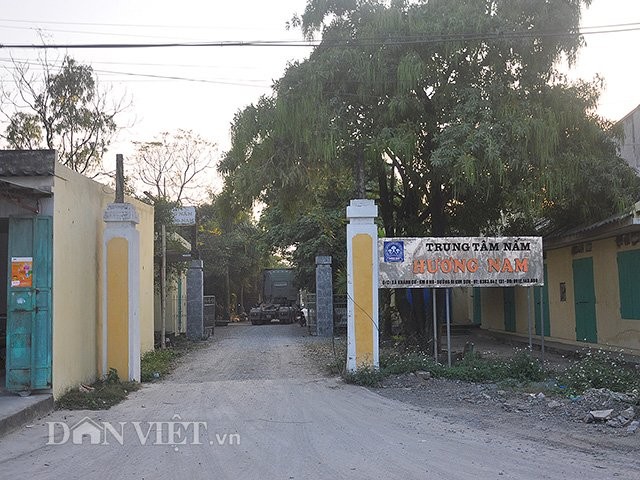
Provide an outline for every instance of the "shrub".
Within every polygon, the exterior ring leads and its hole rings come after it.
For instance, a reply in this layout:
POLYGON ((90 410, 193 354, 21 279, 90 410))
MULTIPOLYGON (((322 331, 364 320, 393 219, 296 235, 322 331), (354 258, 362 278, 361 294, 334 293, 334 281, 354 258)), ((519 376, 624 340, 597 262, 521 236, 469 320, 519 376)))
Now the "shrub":
POLYGON ((532 357, 530 353, 526 351, 519 351, 509 361, 506 365, 506 373, 507 377, 524 383, 531 382, 539 382, 544 380, 548 377, 547 373, 540 362, 536 359, 532 357))
POLYGON ((604 388, 618 392, 629 392, 635 389, 640 389, 640 374, 627 367, 621 353, 615 353, 599 350, 587 350, 582 357, 567 368, 558 378, 558 383, 565 386, 569 393, 581 393, 590 388, 604 388))
POLYGON ((161 349, 147 352, 141 357, 141 382, 149 382, 167 374, 172 370, 174 361, 180 354, 172 349, 161 349))
POLYGON ((381 370, 387 375, 392 375, 396 374, 409 373, 422 370, 429 371, 433 369, 436 365, 433 359, 426 354, 419 352, 413 352, 402 355, 403 354, 393 354, 381 355, 380 362, 381 370))
POLYGON ((355 372, 345 372, 343 376, 344 380, 348 383, 369 387, 377 386, 386 375, 380 370, 372 368, 368 366, 359 367, 355 372))

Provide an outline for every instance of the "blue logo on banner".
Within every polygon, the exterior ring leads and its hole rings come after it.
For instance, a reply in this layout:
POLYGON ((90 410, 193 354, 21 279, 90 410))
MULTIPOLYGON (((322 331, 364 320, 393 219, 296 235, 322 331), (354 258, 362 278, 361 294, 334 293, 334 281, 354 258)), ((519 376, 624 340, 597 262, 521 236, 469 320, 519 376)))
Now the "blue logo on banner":
POLYGON ((384 263, 404 262, 404 241, 384 241, 384 263))

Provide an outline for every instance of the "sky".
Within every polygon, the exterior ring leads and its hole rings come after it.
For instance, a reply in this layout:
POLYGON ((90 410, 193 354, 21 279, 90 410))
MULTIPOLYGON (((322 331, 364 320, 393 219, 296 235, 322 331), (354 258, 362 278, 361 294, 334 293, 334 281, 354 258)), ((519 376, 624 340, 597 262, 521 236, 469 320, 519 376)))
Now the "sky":
MULTIPOLYGON (((270 47, 260 46, 108 50, 68 50, 69 54, 80 62, 92 65, 103 88, 108 89, 115 100, 123 98, 132 104, 118 122, 124 126, 105 159, 106 167, 115 161, 116 152, 129 157, 134 153, 133 141, 150 141, 161 132, 190 129, 217 143, 220 153, 230 146, 229 130, 235 113, 269 93, 273 81, 280 78, 289 62, 304 59, 312 50, 308 47, 270 47)), ((44 35, 47 43, 139 43, 216 41, 302 40, 300 30, 286 30, 286 24, 294 15, 303 13, 307 0, 106 0, 0 0, 0 44, 40 43, 39 34, 44 35)), ((640 38, 640 30, 632 32, 589 35, 576 65, 568 73, 570 79, 591 79, 597 74, 605 79, 605 90, 601 98, 599 114, 616 121, 640 104, 639 69, 636 53, 640 38)), ((593 0, 591 7, 584 12, 582 26, 589 27, 640 22, 640 0, 593 0)), ((9 65, 11 57, 18 59, 34 58, 33 50, 0 49, 0 69, 9 65)))

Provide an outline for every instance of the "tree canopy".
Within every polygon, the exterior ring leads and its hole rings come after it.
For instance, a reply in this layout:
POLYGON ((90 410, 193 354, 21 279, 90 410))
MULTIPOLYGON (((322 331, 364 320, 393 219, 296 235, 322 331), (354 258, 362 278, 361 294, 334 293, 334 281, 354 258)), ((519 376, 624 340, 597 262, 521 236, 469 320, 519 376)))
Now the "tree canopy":
MULTIPOLYGON (((582 10, 591 0, 432 0, 426 1, 310 0, 303 15, 293 21, 308 37, 321 33, 323 38, 307 60, 292 64, 274 86, 273 94, 237 113, 232 128, 232 146, 221 165, 227 188, 248 203, 257 199, 289 217, 291 225, 322 207, 320 196, 308 194, 336 178, 346 178, 352 194, 376 199, 378 205, 385 236, 536 234, 541 218, 554 227, 564 227, 605 218, 637 200, 640 193, 639 180, 617 154, 615 125, 597 115, 596 110, 601 85, 599 80, 569 83, 558 68, 561 61, 573 62, 583 40, 577 33, 582 10)), ((295 235, 290 234, 288 245, 298 244, 295 235)), ((288 241, 280 236, 281 248, 288 241)), ((336 221, 334 229, 344 228, 336 221)))
POLYGON ((14 88, 3 86, 1 92, 3 101, 0 111, 7 119, 8 124, 4 136, 10 148, 23 149, 47 148, 56 150, 61 163, 81 173, 95 173, 101 165, 102 158, 116 131, 115 117, 124 109, 122 103, 111 103, 107 94, 99 89, 91 66, 81 64, 66 55, 57 69, 45 56, 40 62, 41 71, 35 72, 28 63, 13 62, 10 72, 14 88))
POLYGON ((207 171, 213 168, 216 161, 216 145, 191 130, 179 130, 175 132, 163 132, 151 141, 136 142, 136 151, 132 160, 134 168, 134 179, 145 187, 151 188, 155 197, 175 202, 193 202, 199 200, 192 197, 197 191, 202 191, 207 185, 204 175, 207 171))

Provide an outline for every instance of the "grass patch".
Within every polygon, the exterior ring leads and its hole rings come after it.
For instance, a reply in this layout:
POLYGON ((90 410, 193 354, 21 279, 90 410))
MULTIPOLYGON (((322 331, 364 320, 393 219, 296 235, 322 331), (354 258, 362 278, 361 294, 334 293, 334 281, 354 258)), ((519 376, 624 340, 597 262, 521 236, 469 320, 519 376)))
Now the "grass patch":
MULTIPOLYGON (((56 401, 56 408, 71 410, 99 410, 108 409, 126 399, 129 393, 141 389, 141 384, 136 382, 121 381, 115 369, 111 369, 105 379, 96 382, 89 386, 83 386, 69 391, 56 401)), ((192 342, 183 337, 176 337, 171 339, 171 347, 163 350, 159 349, 154 351, 146 352, 141 359, 141 382, 150 382, 165 376, 175 368, 175 360, 198 345, 204 345, 204 342, 192 342)))
POLYGON ((157 350, 146 352, 141 359, 141 382, 150 382, 166 375, 172 371, 174 367, 176 359, 181 355, 180 351, 172 349, 157 350))
POLYGON ((605 388, 615 392, 628 393, 635 391, 640 391, 640 372, 629 367, 626 363, 621 353, 616 353, 599 350, 586 350, 579 359, 558 376, 558 384, 564 387, 568 394, 580 394, 590 388, 605 388))
POLYGON ((367 366, 358 369, 354 372, 345 371, 343 375, 344 380, 348 383, 350 383, 368 387, 373 387, 378 385, 387 375, 381 370, 377 370, 367 366))
POLYGON ((184 335, 178 336, 170 337, 170 342, 168 347, 164 349, 157 348, 156 350, 147 352, 141 357, 141 382, 151 382, 167 375, 175 368, 177 359, 186 353, 198 347, 207 344, 204 342, 195 342, 187 339, 184 335))
POLYGON ((421 371, 428 371, 435 377, 445 378, 473 382, 506 382, 515 385, 526 385, 532 382, 539 382, 547 379, 549 374, 527 351, 522 351, 507 360, 486 359, 474 353, 467 354, 463 359, 450 367, 437 363, 427 354, 421 352, 399 353, 384 353, 380 359, 380 370, 365 368, 359 369, 355 372, 348 372, 343 376, 347 382, 365 386, 376 386, 385 378, 391 375, 397 375, 421 371))
POLYGON ((418 352, 398 353, 390 350, 380 354, 380 370, 364 368, 354 372, 348 372, 343 375, 347 382, 365 386, 377 386, 385 377, 421 371, 428 371, 435 377, 479 383, 496 383, 503 387, 526 391, 533 387, 535 391, 544 391, 568 395, 580 394, 591 388, 605 388, 614 392, 629 393, 640 392, 640 371, 629 367, 621 354, 597 350, 586 350, 581 357, 559 374, 544 368, 527 350, 520 350, 509 359, 494 359, 486 358, 474 353, 470 353, 450 367, 435 362, 429 354, 418 352))
POLYGON ((101 410, 108 409, 126 399, 129 393, 140 389, 140 384, 136 382, 121 382, 115 369, 111 369, 106 379, 97 381, 90 386, 82 386, 78 389, 70 390, 56 401, 56 408, 70 410, 101 410))

